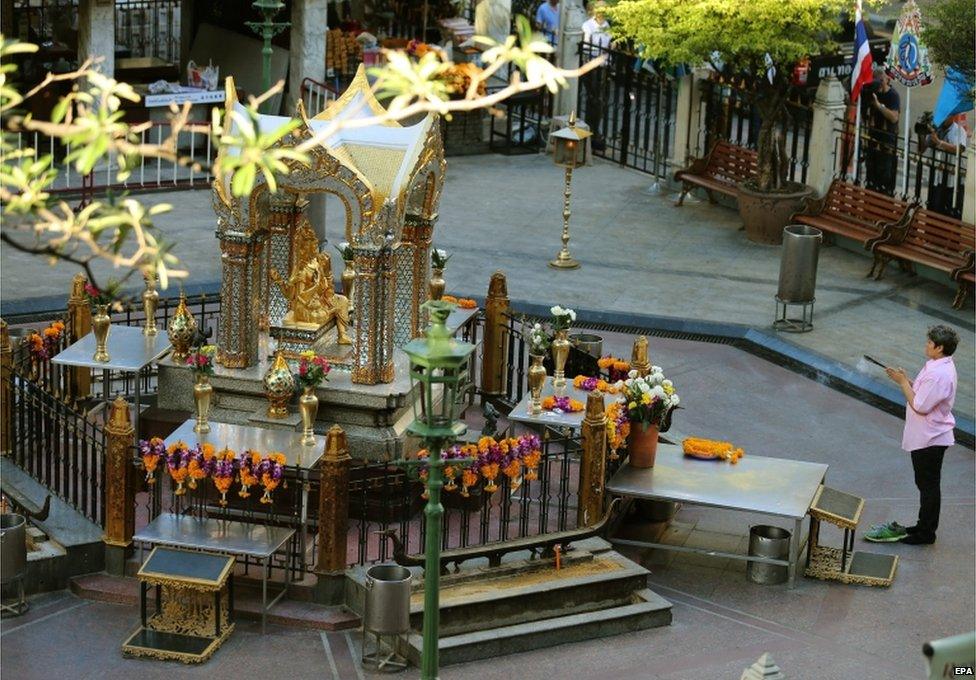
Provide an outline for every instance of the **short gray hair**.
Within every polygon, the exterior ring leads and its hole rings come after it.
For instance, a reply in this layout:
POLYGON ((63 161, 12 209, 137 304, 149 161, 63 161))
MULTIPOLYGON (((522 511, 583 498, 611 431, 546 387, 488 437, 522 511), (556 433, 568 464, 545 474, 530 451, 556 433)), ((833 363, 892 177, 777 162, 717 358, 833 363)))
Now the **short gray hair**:
POLYGON ((944 356, 952 356, 958 345, 959 340, 958 335, 954 329, 946 325, 936 325, 929 328, 927 334, 927 338, 932 341, 935 346, 941 347, 944 356))

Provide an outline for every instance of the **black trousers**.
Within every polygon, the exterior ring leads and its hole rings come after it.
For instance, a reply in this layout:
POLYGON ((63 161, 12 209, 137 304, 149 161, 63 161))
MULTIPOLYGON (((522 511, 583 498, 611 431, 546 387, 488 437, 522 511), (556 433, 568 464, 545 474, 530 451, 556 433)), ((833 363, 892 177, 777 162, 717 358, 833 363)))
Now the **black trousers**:
POLYGON ((940 513, 941 497, 940 485, 941 471, 946 446, 934 446, 911 451, 911 456, 914 472, 916 485, 920 493, 920 507, 917 525, 919 534, 926 535, 934 537, 938 526, 940 513))

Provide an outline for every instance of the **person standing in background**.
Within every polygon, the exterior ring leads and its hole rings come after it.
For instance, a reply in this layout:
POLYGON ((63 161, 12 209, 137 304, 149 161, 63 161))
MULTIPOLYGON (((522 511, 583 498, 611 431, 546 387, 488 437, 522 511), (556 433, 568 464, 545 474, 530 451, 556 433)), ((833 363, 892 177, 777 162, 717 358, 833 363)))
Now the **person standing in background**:
POLYGON ((936 130, 930 133, 926 139, 927 145, 933 149, 934 162, 929 172, 927 208, 945 215, 960 219, 963 205, 965 184, 964 176, 960 176, 957 181, 956 173, 961 154, 965 152, 968 140, 968 136, 965 126, 965 114, 960 114, 949 118, 936 130))
POLYGON ((897 126, 900 115, 900 97, 891 85, 890 78, 881 66, 876 66, 874 70, 874 80, 877 85, 870 89, 866 88, 861 98, 862 114, 865 126, 866 135, 864 151, 867 188, 889 195, 893 195, 896 180, 897 162, 897 126))
POLYGON ((535 20, 536 28, 542 32, 547 40, 552 46, 557 46, 560 20, 559 0, 544 0, 537 9, 535 16, 535 20))
MULTIPOLYGON (((605 141, 603 131, 603 121, 605 110, 604 86, 606 77, 606 66, 601 66, 582 76, 582 84, 585 96, 583 117, 593 135, 591 143, 594 152, 599 153, 605 151, 605 141)), ((584 60, 591 60, 604 54, 610 49, 611 39, 608 22, 605 17, 605 3, 601 0, 597 0, 590 5, 592 16, 582 24, 584 60)))

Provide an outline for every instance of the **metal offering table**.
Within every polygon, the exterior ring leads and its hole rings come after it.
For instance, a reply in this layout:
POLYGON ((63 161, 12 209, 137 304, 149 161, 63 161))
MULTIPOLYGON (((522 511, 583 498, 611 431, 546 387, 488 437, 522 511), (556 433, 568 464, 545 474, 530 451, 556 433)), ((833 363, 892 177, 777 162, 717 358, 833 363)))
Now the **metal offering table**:
MULTIPOLYGON (((294 529, 218 519, 183 516, 170 513, 163 513, 133 536, 134 540, 144 545, 167 546, 185 549, 183 555, 202 554, 187 551, 206 551, 251 557, 261 564, 262 578, 262 634, 265 630, 267 612, 286 594, 288 585, 287 576, 283 590, 269 603, 267 597, 268 581, 271 557, 296 533, 294 529)), ((145 563, 141 571, 151 567, 153 557, 159 551, 157 547, 145 563)), ((234 560, 228 556, 231 566, 234 560)))
POLYGON ((139 571, 141 627, 123 643, 122 652, 127 655, 179 660, 188 663, 199 663, 207 660, 233 631, 233 557, 204 552, 194 552, 157 546, 139 571), (147 591, 150 586, 155 586, 155 604, 153 617, 147 616, 147 591))
POLYGON ((164 331, 159 332, 154 336, 144 336, 141 327, 112 324, 106 345, 110 359, 107 363, 93 360, 96 349, 96 340, 92 331, 51 359, 52 363, 68 366, 84 367, 103 371, 103 402, 107 409, 110 397, 110 371, 136 374, 134 390, 134 425, 135 431, 139 437, 141 394, 140 376, 143 370, 163 356, 172 347, 164 331))
MULTIPOLYGON (((509 420, 526 424, 536 427, 550 427, 577 430, 581 428, 585 413, 585 408, 579 412, 569 413, 560 413, 544 410, 538 415, 529 414, 529 403, 532 396, 527 392, 514 408, 508 416, 509 420)), ((568 379, 564 395, 581 402, 585 406, 589 392, 574 388, 572 379, 568 379)), ((555 394, 552 377, 548 375, 540 397, 542 399, 555 394)), ((613 400, 617 398, 616 394, 604 393, 604 406, 608 405, 613 400)))
POLYGON ((180 440, 190 445, 210 443, 218 450, 226 447, 238 452, 249 449, 266 454, 270 452, 281 452, 286 457, 285 468, 294 471, 301 489, 297 528, 301 560, 305 559, 307 545, 309 473, 318 463, 324 452, 326 437, 322 435, 314 435, 315 444, 302 445, 302 433, 292 430, 275 430, 251 426, 210 422, 210 432, 202 434, 194 432, 195 419, 188 419, 164 440, 166 447, 180 440))
POLYGON ((734 465, 719 461, 702 460, 685 457, 681 447, 660 442, 654 467, 643 469, 623 465, 607 484, 606 489, 611 494, 645 500, 662 500, 746 512, 751 512, 792 519, 794 523, 788 560, 721 552, 706 549, 612 538, 613 543, 686 552, 695 552, 720 557, 788 566, 788 587, 794 588, 797 565, 802 548, 802 523, 827 473, 828 466, 824 464, 748 455, 734 465))

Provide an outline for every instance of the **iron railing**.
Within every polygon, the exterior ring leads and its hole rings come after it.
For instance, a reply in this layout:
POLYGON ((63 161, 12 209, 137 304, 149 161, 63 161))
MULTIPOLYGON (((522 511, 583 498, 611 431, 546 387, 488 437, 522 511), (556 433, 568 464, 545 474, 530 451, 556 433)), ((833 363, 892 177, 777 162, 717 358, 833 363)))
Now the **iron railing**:
MULTIPOLYGON (((701 101, 698 139, 693 155, 703 157, 719 139, 754 150, 757 145, 761 119, 753 102, 753 96, 747 85, 742 83, 731 83, 713 79, 701 81, 701 101)), ((809 155, 813 117, 810 103, 801 92, 787 102, 785 122, 779 131, 783 135, 789 160, 786 179, 805 184, 810 163, 809 155)))
POLYGON ((94 523, 103 525, 105 516, 105 466, 106 438, 105 429, 14 369, 10 374, 9 383, 12 416, 10 438, 11 445, 10 460, 94 523))
POLYGON ((337 96, 337 89, 333 86, 307 77, 303 79, 300 88, 300 97, 303 103, 308 116, 313 117, 325 109, 329 103, 335 100, 337 96))
POLYGON ((881 138, 862 125, 861 138, 858 148, 858 162, 854 163, 854 122, 837 118, 834 125, 835 141, 833 152, 835 176, 844 177, 858 185, 915 203, 919 203, 930 209, 957 218, 961 217, 968 166, 965 153, 954 154, 934 149, 926 142, 924 147, 919 144, 925 137, 916 136, 910 141, 906 159, 905 137, 894 133, 881 138))
POLYGON ((666 177, 671 173, 670 163, 674 150, 675 117, 677 106, 677 87, 674 80, 654 72, 646 62, 627 52, 611 49, 583 41, 580 45, 580 65, 600 56, 607 58, 604 64, 579 78, 578 105, 580 116, 594 134, 592 145, 594 154, 612 161, 659 177, 666 177))

